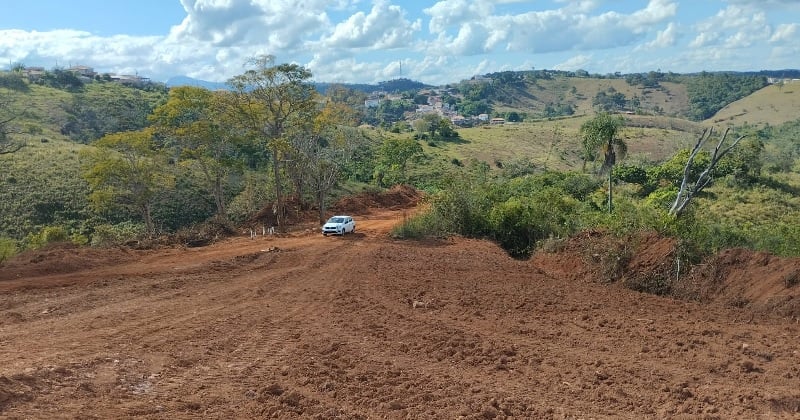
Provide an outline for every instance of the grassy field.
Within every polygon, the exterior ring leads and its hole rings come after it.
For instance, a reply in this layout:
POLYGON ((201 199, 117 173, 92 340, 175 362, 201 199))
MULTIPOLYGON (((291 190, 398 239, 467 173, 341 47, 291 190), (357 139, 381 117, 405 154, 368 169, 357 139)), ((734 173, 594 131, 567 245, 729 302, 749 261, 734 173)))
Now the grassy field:
POLYGON ((58 129, 66 119, 67 115, 61 105, 72 98, 72 94, 61 90, 35 85, 29 85, 29 91, 25 92, 12 91, 4 88, 0 88, 0 95, 11 101, 10 114, 19 116, 13 122, 22 133, 30 134, 50 139, 64 139, 58 129))
MULTIPOLYGON (((427 152, 442 156, 444 160, 457 159, 465 162, 474 159, 486 162, 495 167, 497 162, 506 162, 516 159, 530 160, 538 168, 560 170, 578 170, 582 167, 580 127, 589 117, 573 117, 562 119, 458 129, 462 141, 456 142, 439 142, 436 147, 427 147, 427 152)), ((651 127, 626 127, 620 134, 629 147, 628 160, 634 162, 658 162, 671 156, 680 149, 691 147, 696 140, 696 133, 657 127, 668 123, 663 120, 651 127)))
POLYGON ((768 124, 774 126, 787 122, 796 120, 800 115, 800 81, 781 85, 770 85, 741 100, 731 103, 704 123, 708 124, 734 126, 750 125, 761 126, 768 124))
POLYGON ((586 116, 594 113, 593 101, 599 92, 620 92, 629 100, 636 98, 640 100, 640 109, 646 113, 673 116, 685 115, 690 107, 685 85, 663 81, 658 88, 647 88, 629 85, 624 79, 605 79, 570 77, 559 76, 552 79, 538 79, 534 82, 527 81, 524 87, 504 88, 495 96, 500 100, 495 101, 495 112, 524 112, 535 115, 540 115, 547 105, 562 104, 571 104, 577 116, 586 116))
POLYGON ((8 236, 20 239, 30 232, 35 231, 44 226, 69 224, 86 217, 88 188, 80 173, 79 151, 87 146, 55 138, 42 143, 41 136, 24 135, 17 137, 26 140, 26 146, 15 153, 7 155, 0 155, 0 163, 3 169, 0 173, 0 236, 8 236))

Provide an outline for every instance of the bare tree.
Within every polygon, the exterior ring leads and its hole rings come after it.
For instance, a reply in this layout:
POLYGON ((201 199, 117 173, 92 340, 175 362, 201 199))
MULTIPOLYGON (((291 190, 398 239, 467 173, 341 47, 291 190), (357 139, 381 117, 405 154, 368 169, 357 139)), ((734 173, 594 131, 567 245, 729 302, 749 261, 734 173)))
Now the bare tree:
POLYGON ((675 201, 670 209, 669 214, 677 217, 682 213, 694 197, 710 184, 713 178, 713 171, 722 157, 729 153, 746 135, 738 136, 728 147, 722 148, 731 128, 727 128, 714 150, 708 165, 693 182, 690 182, 689 177, 694 159, 706 141, 712 136, 713 128, 710 129, 704 130, 691 152, 684 169, 681 185, 675 201))

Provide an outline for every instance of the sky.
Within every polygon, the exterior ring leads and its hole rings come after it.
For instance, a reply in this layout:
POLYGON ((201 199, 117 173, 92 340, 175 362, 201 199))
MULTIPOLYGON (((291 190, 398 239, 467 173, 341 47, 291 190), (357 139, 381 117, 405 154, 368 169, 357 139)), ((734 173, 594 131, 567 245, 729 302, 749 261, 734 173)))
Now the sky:
POLYGON ((655 70, 677 72, 800 69, 800 0, 443 0, 439 1, 391 0, 142 0, 124 2, 104 0, 29 0, 16 2, 0 12, 0 68, 7 69, 14 64, 51 68, 87 65, 102 73, 133 74, 164 82, 172 76, 186 76, 219 83, 247 70, 248 59, 264 54, 274 55, 276 63, 295 63, 310 69, 316 82, 347 83, 374 83, 403 77, 435 85, 445 85, 486 73, 537 69, 582 70, 597 74, 646 72, 655 70))

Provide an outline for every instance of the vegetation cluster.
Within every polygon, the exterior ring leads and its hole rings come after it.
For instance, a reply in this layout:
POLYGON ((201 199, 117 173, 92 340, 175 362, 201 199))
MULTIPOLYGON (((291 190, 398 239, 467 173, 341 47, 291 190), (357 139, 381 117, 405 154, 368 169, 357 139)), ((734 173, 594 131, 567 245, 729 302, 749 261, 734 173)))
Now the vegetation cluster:
POLYGON ((765 75, 732 73, 609 75, 539 70, 496 73, 436 89, 403 79, 378 86, 396 99, 384 99, 375 107, 365 107, 366 87, 328 85, 320 95, 307 68, 274 62, 274 57, 256 57, 245 72, 228 80, 228 90, 212 91, 198 87, 121 86, 103 79, 84 81, 59 71, 32 84, 17 71, 0 74, 0 228, 0 262, 19 251, 62 241, 95 246, 142 244, 168 234, 188 244, 200 244, 255 219, 283 230, 294 214, 313 210, 321 221, 338 195, 408 183, 429 193, 426 210, 397 228, 394 235, 405 238, 457 235, 493 239, 517 259, 583 230, 604 230, 621 236, 648 230, 678 238, 686 261, 729 247, 747 247, 784 255, 800 255, 800 207, 798 175, 800 120, 774 125, 745 125, 732 128, 744 140, 714 165, 707 186, 682 215, 670 213, 684 174, 696 182, 712 160, 713 150, 705 147, 693 156, 690 148, 671 139, 697 137, 682 118, 700 120, 766 85, 765 75), (417 114, 416 109, 434 96, 463 115, 487 114, 517 125, 460 128, 438 113, 417 114), (686 115, 660 116, 651 95, 676 95, 681 85, 687 95, 686 115), (628 153, 645 141, 662 151, 663 158, 628 153), (655 117, 664 117, 664 126, 650 127, 655 117), (515 157, 496 157, 502 148, 515 157), (644 118, 631 120, 627 110, 644 118))

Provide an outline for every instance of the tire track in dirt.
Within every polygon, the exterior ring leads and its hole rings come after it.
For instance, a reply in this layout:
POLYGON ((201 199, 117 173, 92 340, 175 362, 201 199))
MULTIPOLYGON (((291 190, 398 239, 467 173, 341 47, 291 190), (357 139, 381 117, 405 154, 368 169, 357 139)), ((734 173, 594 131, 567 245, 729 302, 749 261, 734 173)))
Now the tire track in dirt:
POLYGON ((535 418, 792 417, 800 409, 797 326, 780 319, 747 323, 746 312, 667 300, 597 284, 549 277, 532 262, 514 261, 490 242, 456 238, 437 242, 393 241, 385 233, 401 214, 395 211, 358 220, 357 235, 325 238, 306 233, 249 240, 237 238, 203 249, 176 251, 66 275, 49 275, 33 288, 9 288, 0 298, 0 415, 24 418, 82 417, 208 418, 535 418), (413 299, 425 303, 413 308, 413 299))

